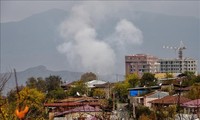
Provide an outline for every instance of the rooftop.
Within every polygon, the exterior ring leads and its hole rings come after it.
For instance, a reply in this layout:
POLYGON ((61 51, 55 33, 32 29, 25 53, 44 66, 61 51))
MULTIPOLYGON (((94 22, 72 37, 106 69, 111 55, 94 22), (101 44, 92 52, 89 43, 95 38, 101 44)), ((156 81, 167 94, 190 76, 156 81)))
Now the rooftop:
POLYGON ((86 85, 90 88, 92 88, 96 86, 94 85, 99 85, 107 83, 106 81, 98 80, 91 80, 93 81, 86 82, 86 85))
POLYGON ((91 97, 83 96, 81 97, 70 97, 62 100, 56 101, 59 102, 75 102, 88 101, 98 101, 98 100, 91 97))
MULTIPOLYGON (((157 99, 149 102, 149 103, 158 104, 177 104, 178 102, 179 97, 178 99, 179 96, 167 96, 160 99, 157 99)), ((187 98, 180 96, 180 100, 180 104, 190 101, 190 100, 191 99, 187 98)))
POLYGON ((200 99, 195 99, 197 100, 192 100, 184 103, 183 102, 181 106, 188 107, 199 107, 200 105, 200 99))
POLYGON ((169 93, 167 92, 157 91, 156 89, 156 91, 146 94, 145 97, 150 98, 162 98, 169 95, 169 93))
POLYGON ((162 87, 160 86, 151 86, 149 87, 141 87, 131 88, 127 89, 130 91, 131 90, 140 90, 153 89, 160 89, 162 87))
POLYGON ((86 102, 80 102, 82 103, 78 102, 71 102, 67 103, 44 103, 44 106, 47 107, 61 107, 59 106, 66 107, 72 107, 77 106, 88 105, 94 106, 98 106, 102 105, 98 102, 88 102, 90 103, 86 102))
POLYGON ((101 109, 87 105, 83 105, 85 106, 77 107, 75 108, 67 111, 61 112, 59 112, 55 113, 55 116, 65 115, 66 114, 76 112, 98 112, 103 111, 101 109))

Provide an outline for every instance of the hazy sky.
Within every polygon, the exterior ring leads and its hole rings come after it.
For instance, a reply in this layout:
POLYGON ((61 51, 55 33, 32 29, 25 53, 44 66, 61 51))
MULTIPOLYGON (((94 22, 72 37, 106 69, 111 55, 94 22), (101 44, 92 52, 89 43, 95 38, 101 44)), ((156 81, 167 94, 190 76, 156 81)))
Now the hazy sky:
MULTIPOLYGON (((126 9, 132 9, 142 11, 156 12, 161 13, 173 15, 188 16, 192 16, 199 17, 200 19, 200 1, 189 1, 184 0, 186 1, 128 1, 124 2, 120 1, 116 1, 108 2, 104 1, 103 3, 115 7, 115 6, 119 7, 119 6, 126 9)), ((73 5, 81 3, 79 2, 81 1, 76 2, 68 1, 1 1, 1 22, 16 21, 21 20, 33 14, 38 13, 54 8, 64 9, 67 10, 71 9, 73 5)), ((97 5, 103 2, 96 1, 94 2, 90 1, 87 1, 87 5, 88 4, 92 6, 93 4, 97 5)))
MULTIPOLYGON (((54 8, 61 9, 68 11, 68 16, 58 27, 60 31, 59 31, 63 40, 59 42, 61 44, 55 46, 59 54, 66 55, 66 58, 70 58, 68 64, 72 65, 75 70, 71 69, 73 71, 77 70, 76 69, 72 63, 79 63, 82 65, 77 66, 77 69, 81 68, 86 71, 86 70, 91 69, 97 71, 101 71, 106 72, 112 71, 108 68, 119 69, 117 68, 113 68, 117 65, 121 64, 120 68, 124 67, 123 63, 124 55, 130 53, 130 51, 127 52, 124 46, 129 45, 133 45, 135 52, 137 51, 135 46, 142 46, 143 43, 145 43, 143 33, 134 23, 126 18, 130 15, 134 17, 135 16, 131 14, 135 11, 140 11, 165 14, 177 16, 190 16, 195 17, 200 19, 200 1, 177 1, 168 0, 164 1, 153 1, 149 0, 143 1, 136 0, 123 2, 119 0, 113 1, 79 1, 75 2, 71 1, 44 1, 40 0, 36 1, 25 1, 27 0, 19 1, 6 1, 1 1, 1 8, 0 6, 1 13, 0 22, 3 23, 14 21, 19 21, 24 19, 35 14, 43 12, 54 8), (98 31, 104 21, 108 22, 110 15, 114 15, 120 18, 116 23, 109 35, 106 35, 100 38, 98 31), (115 60, 119 60, 119 63, 115 61, 115 60), (94 61, 97 57, 98 59, 94 61), (120 62, 119 57, 121 60, 120 62)), ((33 66, 31 62, 26 65, 21 61, 21 64, 15 63, 20 70, 33 66)), ((49 63, 50 67, 53 63, 57 68, 55 69, 62 69, 56 66, 62 66, 64 65, 60 62, 49 63)), ((42 64, 39 59, 38 65, 42 64)), ((8 53, 4 53, 5 55, 10 54, 8 53)), ((44 60, 46 65, 47 60, 44 60)))

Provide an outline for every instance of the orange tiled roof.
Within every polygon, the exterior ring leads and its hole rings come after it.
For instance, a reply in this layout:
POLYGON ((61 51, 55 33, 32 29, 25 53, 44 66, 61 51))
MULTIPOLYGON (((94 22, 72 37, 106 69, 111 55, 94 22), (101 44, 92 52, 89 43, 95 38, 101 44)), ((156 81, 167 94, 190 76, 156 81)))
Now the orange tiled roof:
MULTIPOLYGON (((149 102, 149 103, 158 104, 177 104, 178 102, 178 98, 179 96, 167 96, 160 99, 157 99, 149 102)), ((180 100, 180 104, 190 101, 190 99, 180 96, 180 100)))

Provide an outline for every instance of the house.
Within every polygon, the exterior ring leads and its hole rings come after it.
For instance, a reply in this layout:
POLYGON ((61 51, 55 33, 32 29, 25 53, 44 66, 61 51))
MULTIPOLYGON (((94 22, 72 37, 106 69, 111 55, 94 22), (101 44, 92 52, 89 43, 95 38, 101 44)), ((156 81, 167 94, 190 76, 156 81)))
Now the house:
POLYGON ((142 87, 130 88, 128 89, 129 93, 129 97, 132 97, 141 96, 151 92, 152 91, 156 90, 161 89, 161 86, 151 86, 149 87, 142 87))
POLYGON ((166 96, 160 99, 158 99, 150 101, 148 102, 152 104, 152 106, 167 106, 171 105, 180 104, 190 101, 190 100, 191 99, 180 96, 175 95, 177 96, 172 96, 168 95, 170 96, 166 96))
POLYGON ((106 81, 98 80, 94 80, 84 83, 86 84, 88 88, 94 88, 96 84, 97 85, 101 85, 107 83, 106 81))
POLYGON ((111 90, 114 84, 112 83, 100 80, 91 80, 93 81, 86 82, 86 84, 89 90, 101 89, 102 90, 105 92, 105 98, 107 98, 107 99, 111 97, 111 90))
POLYGON ((68 120, 81 119, 97 120, 103 116, 103 114, 102 109, 101 109, 97 107, 93 107, 89 105, 83 105, 85 106, 76 107, 73 109, 72 109, 65 111, 61 112, 57 112, 53 115, 56 117, 62 116, 66 116, 64 117, 68 120))
POLYGON ((103 84, 97 84, 93 85, 95 86, 93 89, 93 90, 98 89, 100 89, 104 91, 105 93, 105 98, 107 98, 107 99, 111 97, 111 91, 114 85, 114 83, 107 82, 103 84))
POLYGON ((68 90, 72 87, 74 87, 74 84, 77 82, 75 81, 74 81, 70 83, 65 83, 61 84, 61 86, 64 90, 68 90))
POLYGON ((193 100, 186 102, 182 103, 181 105, 184 109, 184 113, 189 114, 193 113, 192 114, 194 113, 200 115, 200 99, 195 99, 197 100, 193 100))
POLYGON ((99 100, 100 99, 95 99, 91 97, 83 96, 81 97, 70 97, 66 99, 60 100, 53 103, 44 103, 44 108, 45 106, 48 111, 49 109, 49 118, 58 117, 63 117, 67 118, 74 119, 78 117, 84 117, 81 119, 83 119, 88 116, 86 115, 91 115, 92 117, 96 116, 100 116, 98 115, 103 114, 101 108, 103 107, 99 100), (92 114, 88 114, 91 113, 92 111, 92 114))
POLYGON ((169 93, 167 92, 160 91, 156 90, 156 91, 150 93, 143 96, 143 105, 149 107, 151 107, 151 103, 149 103, 150 101, 162 98, 169 95, 169 93))
POLYGON ((144 95, 156 90, 161 89, 161 86, 153 86, 149 87, 142 87, 130 88, 128 89, 129 93, 128 97, 130 101, 130 102, 133 106, 133 116, 135 119, 136 114, 135 116, 135 107, 139 105, 140 103, 140 105, 144 105, 144 99, 143 97, 144 95))

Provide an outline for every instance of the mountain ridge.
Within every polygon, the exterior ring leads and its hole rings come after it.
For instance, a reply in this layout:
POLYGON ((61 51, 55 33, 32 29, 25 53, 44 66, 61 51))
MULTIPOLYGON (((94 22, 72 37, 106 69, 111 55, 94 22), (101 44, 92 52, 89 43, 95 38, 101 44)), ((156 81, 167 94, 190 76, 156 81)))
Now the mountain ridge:
MULTIPOLYGON (((49 77, 51 75, 60 76, 62 78, 63 82, 68 83, 72 82, 73 81, 79 80, 81 76, 84 73, 79 72, 63 71, 65 70, 61 71, 56 71, 48 70, 45 66, 41 65, 34 67, 32 67, 22 71, 17 71, 16 73, 19 87, 21 85, 23 85, 24 86, 27 80, 32 77, 36 78, 40 77, 44 79, 47 77, 49 77)), ((5 94, 12 89, 14 89, 16 84, 15 85, 15 80, 14 73, 13 71, 11 77, 6 84, 5 88, 4 93, 5 94)), ((4 74, 6 73, 1 73, 4 74)))
MULTIPOLYGON (((32 77, 37 78, 41 77, 42 78, 44 79, 50 76, 51 75, 53 75, 61 77, 63 82, 65 83, 69 83, 75 81, 80 80, 81 76, 81 75, 85 74, 81 72, 76 72, 65 70, 55 71, 49 70, 46 66, 42 65, 38 65, 40 66, 31 67, 26 69, 22 71, 16 71, 16 73, 19 87, 20 85, 25 86, 27 80, 32 77)), ((4 89, 3 94, 6 95, 10 90, 15 89, 16 84, 15 81, 14 72, 12 72, 11 75, 11 77, 6 84, 5 88, 4 89)), ((116 75, 99 75, 98 73, 98 79, 100 79, 108 82, 112 82, 116 80, 116 75)), ((123 80, 124 76, 121 76, 117 75, 118 76, 118 80, 123 80)), ((1 75, 5 74, 7 73, 3 73, 1 75)))
MULTIPOLYGON (((1 23, 1 68, 4 72, 8 67, 12 66, 14 68, 21 70, 30 66, 44 65, 47 66, 53 70, 66 69, 74 71, 80 71, 82 70, 74 70, 69 67, 69 63, 67 63, 65 55, 61 54, 57 51, 57 47, 63 41, 60 35, 58 28, 61 23, 68 17, 68 12, 64 10, 58 9, 52 9, 44 12, 35 14, 29 17, 17 22, 1 23)), ((200 59, 199 50, 200 43, 199 40, 200 24, 200 20, 194 17, 178 16, 166 15, 158 13, 144 12, 138 11, 134 13, 129 13, 129 16, 111 16, 108 20, 103 22, 102 25, 97 28, 98 36, 99 38, 103 38, 111 34, 115 26, 120 19, 125 18, 133 23, 142 31, 143 35, 144 43, 140 46, 134 46, 130 45, 124 46, 126 49, 125 55, 132 54, 143 53, 152 54, 160 58, 165 57, 175 57, 173 51, 161 49, 163 45, 174 46, 178 46, 181 39, 185 44, 188 50, 184 51, 184 56, 191 57, 196 59, 200 59)), ((124 63, 120 62, 122 63, 118 64, 119 68, 124 68, 124 63)), ((120 69, 117 73, 124 74, 124 69, 120 69)), ((124 58, 120 58, 122 62, 124 58)))

